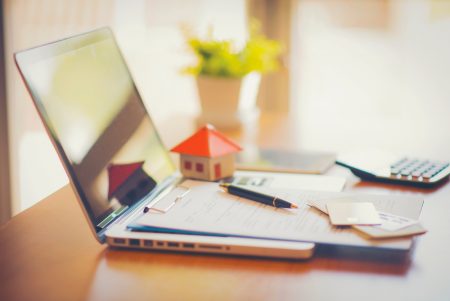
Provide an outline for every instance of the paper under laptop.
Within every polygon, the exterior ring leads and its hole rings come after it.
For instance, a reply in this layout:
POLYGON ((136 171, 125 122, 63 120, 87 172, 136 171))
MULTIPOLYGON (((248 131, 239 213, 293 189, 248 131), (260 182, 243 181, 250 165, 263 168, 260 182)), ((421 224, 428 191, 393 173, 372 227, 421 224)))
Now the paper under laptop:
POLYGON ((378 210, 413 218, 418 220, 424 200, 413 197, 403 196, 364 195, 348 193, 302 192, 292 190, 260 189, 261 192, 275 195, 299 205, 299 209, 282 209, 269 206, 228 194, 219 189, 217 183, 209 183, 191 180, 187 180, 154 205, 162 208, 170 205, 177 196, 189 189, 188 193, 167 212, 163 214, 153 212, 140 216, 130 228, 136 230, 169 233, 259 238, 294 241, 305 241, 326 244, 365 247, 372 247, 399 250, 408 250, 412 243, 412 238, 400 238, 385 240, 371 240, 350 227, 335 227, 331 225, 326 214, 306 204, 311 200, 323 200, 351 199, 355 202, 372 202, 378 210))

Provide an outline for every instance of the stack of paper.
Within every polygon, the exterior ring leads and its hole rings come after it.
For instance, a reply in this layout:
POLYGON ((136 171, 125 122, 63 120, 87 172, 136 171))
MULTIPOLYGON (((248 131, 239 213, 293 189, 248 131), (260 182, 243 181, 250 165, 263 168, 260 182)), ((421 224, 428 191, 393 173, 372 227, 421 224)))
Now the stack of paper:
MULTIPOLYGON (((272 239, 296 241, 306 241, 319 243, 351 246, 383 248, 393 250, 408 250, 412 244, 412 237, 398 237, 386 240, 376 239, 368 239, 367 235, 360 235, 364 231, 374 237, 383 235, 389 231, 371 227, 357 226, 358 231, 350 227, 336 227, 331 224, 325 209, 320 211, 308 205, 314 203, 319 208, 331 201, 342 200, 350 200, 354 202, 368 202, 373 204, 378 211, 393 215, 401 216, 414 220, 418 220, 424 200, 408 196, 390 196, 364 195, 349 193, 311 192, 289 190, 260 189, 262 193, 274 195, 299 205, 299 209, 281 209, 259 203, 225 193, 216 183, 201 182, 188 180, 181 184, 191 190, 166 213, 162 214, 149 212, 138 217, 130 227, 133 230, 157 232, 191 234, 272 239)), ((160 206, 165 207, 171 203, 185 188, 175 190, 164 197, 160 202, 160 206)), ((411 231, 411 227, 418 227, 417 223, 397 231, 411 231)))

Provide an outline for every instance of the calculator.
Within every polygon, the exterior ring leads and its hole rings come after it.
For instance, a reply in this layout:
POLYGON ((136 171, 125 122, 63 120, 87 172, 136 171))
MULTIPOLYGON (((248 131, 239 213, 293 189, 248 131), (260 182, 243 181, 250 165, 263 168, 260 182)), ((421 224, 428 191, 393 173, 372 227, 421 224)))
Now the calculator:
POLYGON ((398 157, 381 153, 364 153, 360 154, 347 154, 342 156, 338 156, 336 164, 349 168, 354 174, 364 180, 398 184, 420 187, 433 187, 447 180, 450 173, 450 166, 449 162, 444 162, 432 160, 406 157, 398 157))

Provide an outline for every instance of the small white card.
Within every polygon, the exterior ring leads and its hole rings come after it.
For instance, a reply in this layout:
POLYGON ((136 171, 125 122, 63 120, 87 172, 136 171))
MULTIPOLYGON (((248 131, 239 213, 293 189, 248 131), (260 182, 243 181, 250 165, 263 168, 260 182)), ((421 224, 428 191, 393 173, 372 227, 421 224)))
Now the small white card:
POLYGON ((422 234, 428 231, 419 223, 414 224, 410 225, 394 231, 388 231, 376 226, 352 226, 356 229, 364 233, 370 237, 370 238, 377 239, 390 238, 410 236, 422 234))
POLYGON ((382 212, 378 212, 379 216, 382 221, 382 225, 373 226, 387 231, 396 231, 404 228, 418 223, 418 221, 404 217, 398 216, 390 213, 382 212))
POLYGON ((331 202, 326 204, 326 205, 330 220, 333 225, 380 225, 382 222, 378 213, 373 204, 369 202, 331 202))
MULTIPOLYGON (((381 225, 367 226, 360 226, 354 225, 353 227, 360 231, 361 231, 373 238, 377 239, 398 237, 415 235, 420 234, 427 232, 427 230, 416 220, 386 212, 382 212, 378 211, 379 215, 382 222, 381 225)), ((328 215, 328 211, 325 202, 321 201, 308 201, 308 205, 315 208, 328 215)), ((346 203, 350 200, 345 200, 346 203)))

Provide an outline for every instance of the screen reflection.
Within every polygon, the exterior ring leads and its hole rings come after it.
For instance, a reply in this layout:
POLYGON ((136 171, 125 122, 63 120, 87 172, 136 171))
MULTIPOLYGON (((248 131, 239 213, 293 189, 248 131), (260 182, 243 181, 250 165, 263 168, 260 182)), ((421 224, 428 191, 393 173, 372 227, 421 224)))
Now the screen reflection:
POLYGON ((112 36, 99 35, 97 39, 90 36, 88 41, 78 37, 79 47, 62 43, 58 54, 35 61, 26 67, 25 76, 35 99, 39 100, 40 109, 52 135, 63 150, 71 165, 73 179, 81 189, 84 195, 84 201, 94 223, 101 229, 116 215, 135 203, 154 189, 156 185, 174 172, 174 167, 145 109, 124 61, 112 36))

